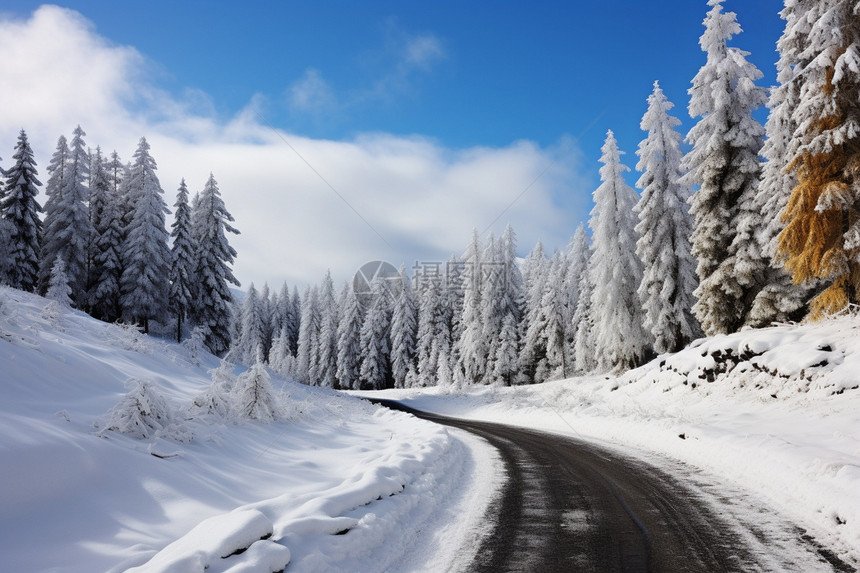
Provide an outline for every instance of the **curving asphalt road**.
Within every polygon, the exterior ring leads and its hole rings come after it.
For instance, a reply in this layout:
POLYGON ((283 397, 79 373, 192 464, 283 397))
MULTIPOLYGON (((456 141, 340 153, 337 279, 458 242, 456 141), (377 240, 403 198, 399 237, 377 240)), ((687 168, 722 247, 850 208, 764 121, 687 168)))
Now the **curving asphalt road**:
POLYGON ((644 462, 572 438, 498 424, 457 419, 416 411, 391 400, 372 401, 432 421, 475 433, 497 448, 509 474, 498 501, 489 511, 494 530, 478 550, 469 572, 649 572, 852 571, 856 570, 817 545, 799 529, 790 532, 788 544, 800 546, 801 561, 789 555, 762 555, 780 550, 770 545, 766 535, 707 502, 682 480, 644 462))

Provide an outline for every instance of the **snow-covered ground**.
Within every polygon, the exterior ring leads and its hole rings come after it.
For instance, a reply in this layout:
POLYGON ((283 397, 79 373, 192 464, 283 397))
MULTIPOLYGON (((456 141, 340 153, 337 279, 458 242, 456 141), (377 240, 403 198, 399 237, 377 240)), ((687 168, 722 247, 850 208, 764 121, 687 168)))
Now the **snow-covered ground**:
POLYGON ((680 461, 712 477, 729 492, 749 492, 753 499, 775 509, 849 564, 860 565, 860 370, 860 319, 847 317, 804 326, 783 326, 703 339, 678 354, 661 356, 647 365, 618 377, 607 376, 576 378, 533 386, 504 388, 480 387, 456 393, 443 389, 385 391, 381 396, 397 399, 414 408, 454 416, 513 424, 596 440, 660 463, 680 461))
POLYGON ((207 389, 218 362, 209 355, 196 356, 189 349, 51 306, 42 298, 5 288, 0 290, 0 565, 2 571, 162 571, 279 571, 289 562, 291 571, 447 570, 464 566, 481 534, 484 510, 498 486, 499 460, 475 438, 332 392, 271 379, 283 403, 279 422, 232 421, 199 413, 190 420, 190 402, 207 389), (140 440, 108 429, 110 412, 136 384, 128 380, 144 381, 161 396, 172 412, 159 433, 140 440))

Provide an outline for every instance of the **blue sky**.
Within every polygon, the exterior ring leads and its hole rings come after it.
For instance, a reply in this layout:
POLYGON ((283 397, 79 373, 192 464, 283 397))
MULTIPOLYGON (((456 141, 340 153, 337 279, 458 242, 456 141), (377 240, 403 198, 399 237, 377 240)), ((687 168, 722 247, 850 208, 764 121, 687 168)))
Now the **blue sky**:
MULTIPOLYGON (((179 113, 220 130, 244 114, 262 125, 257 114, 310 149, 314 142, 361 142, 373 134, 401 146, 417 140, 433 148, 431 155, 446 168, 463 164, 482 150, 504 151, 517 149, 534 154, 531 176, 556 159, 561 173, 546 175, 545 188, 534 190, 555 213, 544 213, 544 222, 523 223, 512 213, 506 214, 521 234, 520 251, 528 251, 540 233, 550 249, 561 245, 590 210, 590 195, 598 181, 599 151, 607 129, 614 130, 631 169, 636 164, 634 152, 643 135, 638 125, 654 80, 660 81, 686 131, 692 123, 686 112, 688 84, 705 59, 697 44, 707 7, 703 0, 607 0, 600 2, 437 1, 433 2, 217 2, 156 0, 144 2, 83 1, 62 3, 91 23, 82 27, 108 53, 135 52, 123 71, 122 96, 116 99, 130 117, 146 117, 144 128, 173 134, 182 130, 185 143, 202 140, 201 132, 190 135, 179 113), (162 118, 157 108, 171 109, 162 118)), ((726 0, 725 9, 736 11, 744 31, 734 41, 766 75, 760 85, 774 84, 775 43, 782 29, 780 0, 726 0)), ((419 237, 387 229, 401 261, 441 254, 440 245, 427 249, 419 237)), ((7 0, 2 10, 6 19, 21 21, 31 16, 38 3, 7 0)), ((512 187, 499 204, 487 205, 487 216, 475 216, 472 225, 482 230, 518 192, 512 187)), ((336 184, 360 211, 376 209, 361 192, 351 195, 348 181, 336 184)), ((336 151, 315 167, 329 179, 340 169, 336 151)), ((320 268, 311 264, 306 272, 272 273, 300 283, 320 268)), ((468 240, 468 232, 446 238, 452 252, 468 240)), ((173 177, 172 162, 153 148, 157 159, 173 177)), ((88 132, 116 139, 120 132, 88 128, 88 132)), ((78 119, 66 117, 59 132, 69 133, 78 119)), ((175 181, 162 181, 171 204, 175 181)), ((260 283, 260 270, 247 270, 248 277, 260 283)), ((512 211, 532 200, 530 190, 512 211)), ((540 210, 518 216, 542 217, 540 210)), ((111 148, 119 143, 92 141, 111 148)), ((129 141, 146 134, 132 133, 129 141)))

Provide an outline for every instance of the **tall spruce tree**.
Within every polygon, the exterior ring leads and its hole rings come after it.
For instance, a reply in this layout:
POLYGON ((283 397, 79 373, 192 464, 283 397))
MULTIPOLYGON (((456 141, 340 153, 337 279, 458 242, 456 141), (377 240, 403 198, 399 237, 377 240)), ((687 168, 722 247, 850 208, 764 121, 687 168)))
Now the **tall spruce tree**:
POLYGON ((590 268, 592 288, 592 311, 595 358, 599 369, 616 371, 631 368, 642 361, 650 345, 650 338, 642 326, 642 312, 637 290, 643 278, 642 263, 635 253, 636 237, 634 208, 638 200, 636 192, 624 182, 623 173, 630 170, 620 160, 620 153, 614 135, 610 129, 603 147, 601 161, 604 165, 600 169, 601 184, 594 192, 594 206, 589 224, 593 232, 593 250, 590 268))
POLYGON ((73 133, 71 144, 66 150, 65 161, 62 161, 62 151, 58 145, 58 150, 49 168, 58 168, 61 164, 63 172, 60 179, 56 180, 56 172, 52 173, 49 182, 52 192, 46 203, 42 256, 43 269, 40 278, 45 279, 57 257, 62 258, 65 264, 73 301, 79 307, 87 306, 87 284, 89 249, 89 244, 92 237, 88 206, 89 192, 87 185, 89 174, 89 158, 84 140, 85 132, 78 125, 73 133), (55 188, 54 182, 59 183, 55 188))
POLYGON ((464 258, 465 263, 462 277, 463 293, 462 333, 457 343, 459 363, 457 367, 461 370, 467 384, 474 384, 482 380, 486 363, 486 350, 482 330, 481 299, 481 248, 477 230, 474 230, 472 240, 464 258))
POLYGON ((194 297, 193 312, 195 324, 203 329, 205 346, 214 354, 221 355, 227 350, 230 340, 230 325, 232 320, 231 305, 233 298, 228 285, 240 286, 230 267, 237 253, 229 244, 226 233, 240 234, 238 230, 229 224, 235 220, 227 210, 214 177, 211 173, 191 214, 192 232, 196 245, 194 276, 192 280, 194 297))
POLYGON ((766 102, 765 91, 754 84, 763 74, 745 58, 749 54, 725 43, 741 31, 734 12, 722 13, 722 0, 709 0, 708 5, 712 7, 704 21, 705 31, 700 40, 701 49, 707 53, 707 61, 694 78, 690 90, 689 116, 701 118, 688 134, 687 140, 693 147, 684 160, 684 166, 689 172, 687 181, 700 186, 690 201, 694 224, 692 251, 697 260, 698 285, 694 312, 706 334, 733 332, 742 326, 757 294, 764 284, 764 270, 768 263, 763 257, 754 230, 761 225, 761 208, 756 202, 760 165, 758 156, 763 143, 764 130, 751 113, 766 102))
POLYGON ((93 221, 94 236, 90 274, 92 278, 89 297, 90 311, 94 317, 110 321, 118 319, 122 315, 120 283, 123 269, 123 248, 125 240, 122 211, 123 204, 122 191, 122 178, 125 170, 116 152, 99 167, 97 162, 101 151, 97 149, 91 173, 91 197, 97 193, 96 208, 91 205, 91 214, 94 210, 97 214, 93 221))
POLYGON ((188 199, 189 195, 184 178, 180 182, 175 203, 174 219, 170 235, 173 240, 171 251, 171 265, 169 275, 169 281, 170 285, 168 295, 169 308, 176 320, 176 338, 177 342, 181 341, 183 323, 191 307, 192 302, 191 283, 194 270, 194 254, 195 246, 192 241, 191 213, 188 199))
POLYGON ((14 163, 10 169, 5 172, 5 183, 0 190, 0 218, 4 223, 8 234, 5 247, 7 260, 6 280, 12 287, 32 292, 38 284, 38 278, 42 224, 38 214, 43 211, 36 198, 41 182, 37 179, 36 161, 23 128, 19 134, 13 157, 14 163))
POLYGON ((636 167, 642 174, 636 184, 642 191, 641 198, 635 208, 639 221, 635 229, 638 236, 636 251, 643 263, 644 273, 638 292, 644 311, 644 326, 652 335, 656 353, 674 352, 682 348, 701 332, 692 311, 694 301, 693 292, 696 287, 695 262, 692 256, 689 240, 692 229, 692 223, 687 202, 690 196, 690 186, 682 181, 680 144, 681 136, 675 129, 681 122, 667 113, 673 108, 655 81, 653 93, 648 97, 648 109, 641 121, 641 129, 647 132, 647 136, 640 144, 637 153, 640 159, 636 167))
POLYGON ((319 302, 319 292, 318 287, 308 287, 301 299, 301 306, 300 325, 297 344, 297 374, 300 382, 310 385, 319 385, 319 341, 322 317, 319 302))
POLYGON ((134 156, 128 191, 134 199, 134 212, 128 228, 124 252, 125 267, 121 279, 121 295, 122 305, 128 318, 142 325, 144 332, 148 332, 150 320, 162 319, 166 310, 169 282, 170 254, 165 219, 165 215, 170 213, 162 196, 163 192, 156 174, 157 165, 150 153, 150 147, 145 138, 141 138, 134 156))
POLYGON ((417 318, 416 313, 416 302, 409 278, 404 267, 400 266, 400 280, 395 283, 392 288, 394 297, 390 335, 390 357, 393 383, 395 387, 402 388, 407 387, 407 377, 414 367, 416 351, 417 318))
POLYGON ((372 295, 372 303, 367 311, 360 335, 360 345, 362 360, 360 369, 361 389, 377 390, 387 388, 391 379, 389 334, 391 326, 391 301, 387 286, 378 274, 371 283, 372 295))
POLYGON ((577 371, 576 346, 578 325, 576 313, 583 296, 583 290, 582 283, 584 275, 588 273, 588 261, 590 254, 587 235, 584 224, 580 223, 577 228, 569 244, 566 255, 567 272, 564 280, 565 284, 567 315, 565 328, 566 332, 566 363, 569 375, 577 371))
POLYGON ((319 385, 330 388, 336 388, 337 354, 337 331, 339 315, 333 281, 329 270, 327 271, 321 288, 320 309, 321 317, 318 347, 319 357, 319 366, 318 371, 319 385))
POLYGON ((337 357, 337 378, 339 387, 346 389, 360 389, 360 365, 361 361, 360 346, 360 334, 364 318, 362 308, 354 289, 349 289, 347 293, 341 314, 342 314, 337 333, 338 338, 337 357))
POLYGON ((747 320, 747 325, 754 327, 763 327, 775 322, 801 319, 809 296, 810 286, 794 283, 790 273, 777 261, 778 236, 785 227, 782 215, 797 181, 795 174, 788 169, 788 157, 796 151, 799 143, 792 135, 797 127, 791 115, 800 99, 800 84, 797 80, 805 64, 799 57, 805 47, 809 24, 798 26, 810 2, 791 2, 779 15, 786 21, 784 33, 776 44, 780 57, 777 63, 777 86, 771 89, 768 103, 769 113, 765 127, 766 138, 761 154, 765 160, 762 167, 758 204, 762 206, 763 227, 759 231, 759 241, 767 258, 771 261, 771 265, 766 271, 765 286, 757 295, 747 320))
POLYGON ((797 179, 783 217, 786 227, 779 236, 779 255, 796 282, 824 281, 825 289, 810 302, 811 317, 816 318, 843 310, 847 305, 860 303, 860 72, 860 10, 855 0, 821 0, 810 4, 788 4, 799 12, 803 10, 802 18, 795 18, 791 29, 787 28, 784 37, 797 36, 804 44, 793 63, 800 67, 793 79, 799 84, 800 97, 791 117, 796 127, 792 138, 798 143, 788 156, 788 169, 797 179))

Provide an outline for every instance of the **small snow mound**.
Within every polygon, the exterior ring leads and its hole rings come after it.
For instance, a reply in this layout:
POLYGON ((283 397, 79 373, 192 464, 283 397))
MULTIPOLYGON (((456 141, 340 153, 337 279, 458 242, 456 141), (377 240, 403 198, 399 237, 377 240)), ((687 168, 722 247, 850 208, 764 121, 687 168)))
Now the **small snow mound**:
MULTIPOLYGON (((273 529, 271 521, 259 511, 251 509, 241 509, 229 513, 215 516, 201 522, 189 532, 163 549, 145 564, 128 570, 128 573, 191 573, 208 569, 218 561, 246 551, 257 541, 269 538, 272 534, 273 529)), ((269 549, 259 548, 254 552, 270 558, 275 554, 269 549)), ((289 550, 285 553, 281 552, 280 556, 289 558, 289 550)), ((278 571, 286 565, 285 561, 279 569, 271 569, 268 571, 278 571)))

